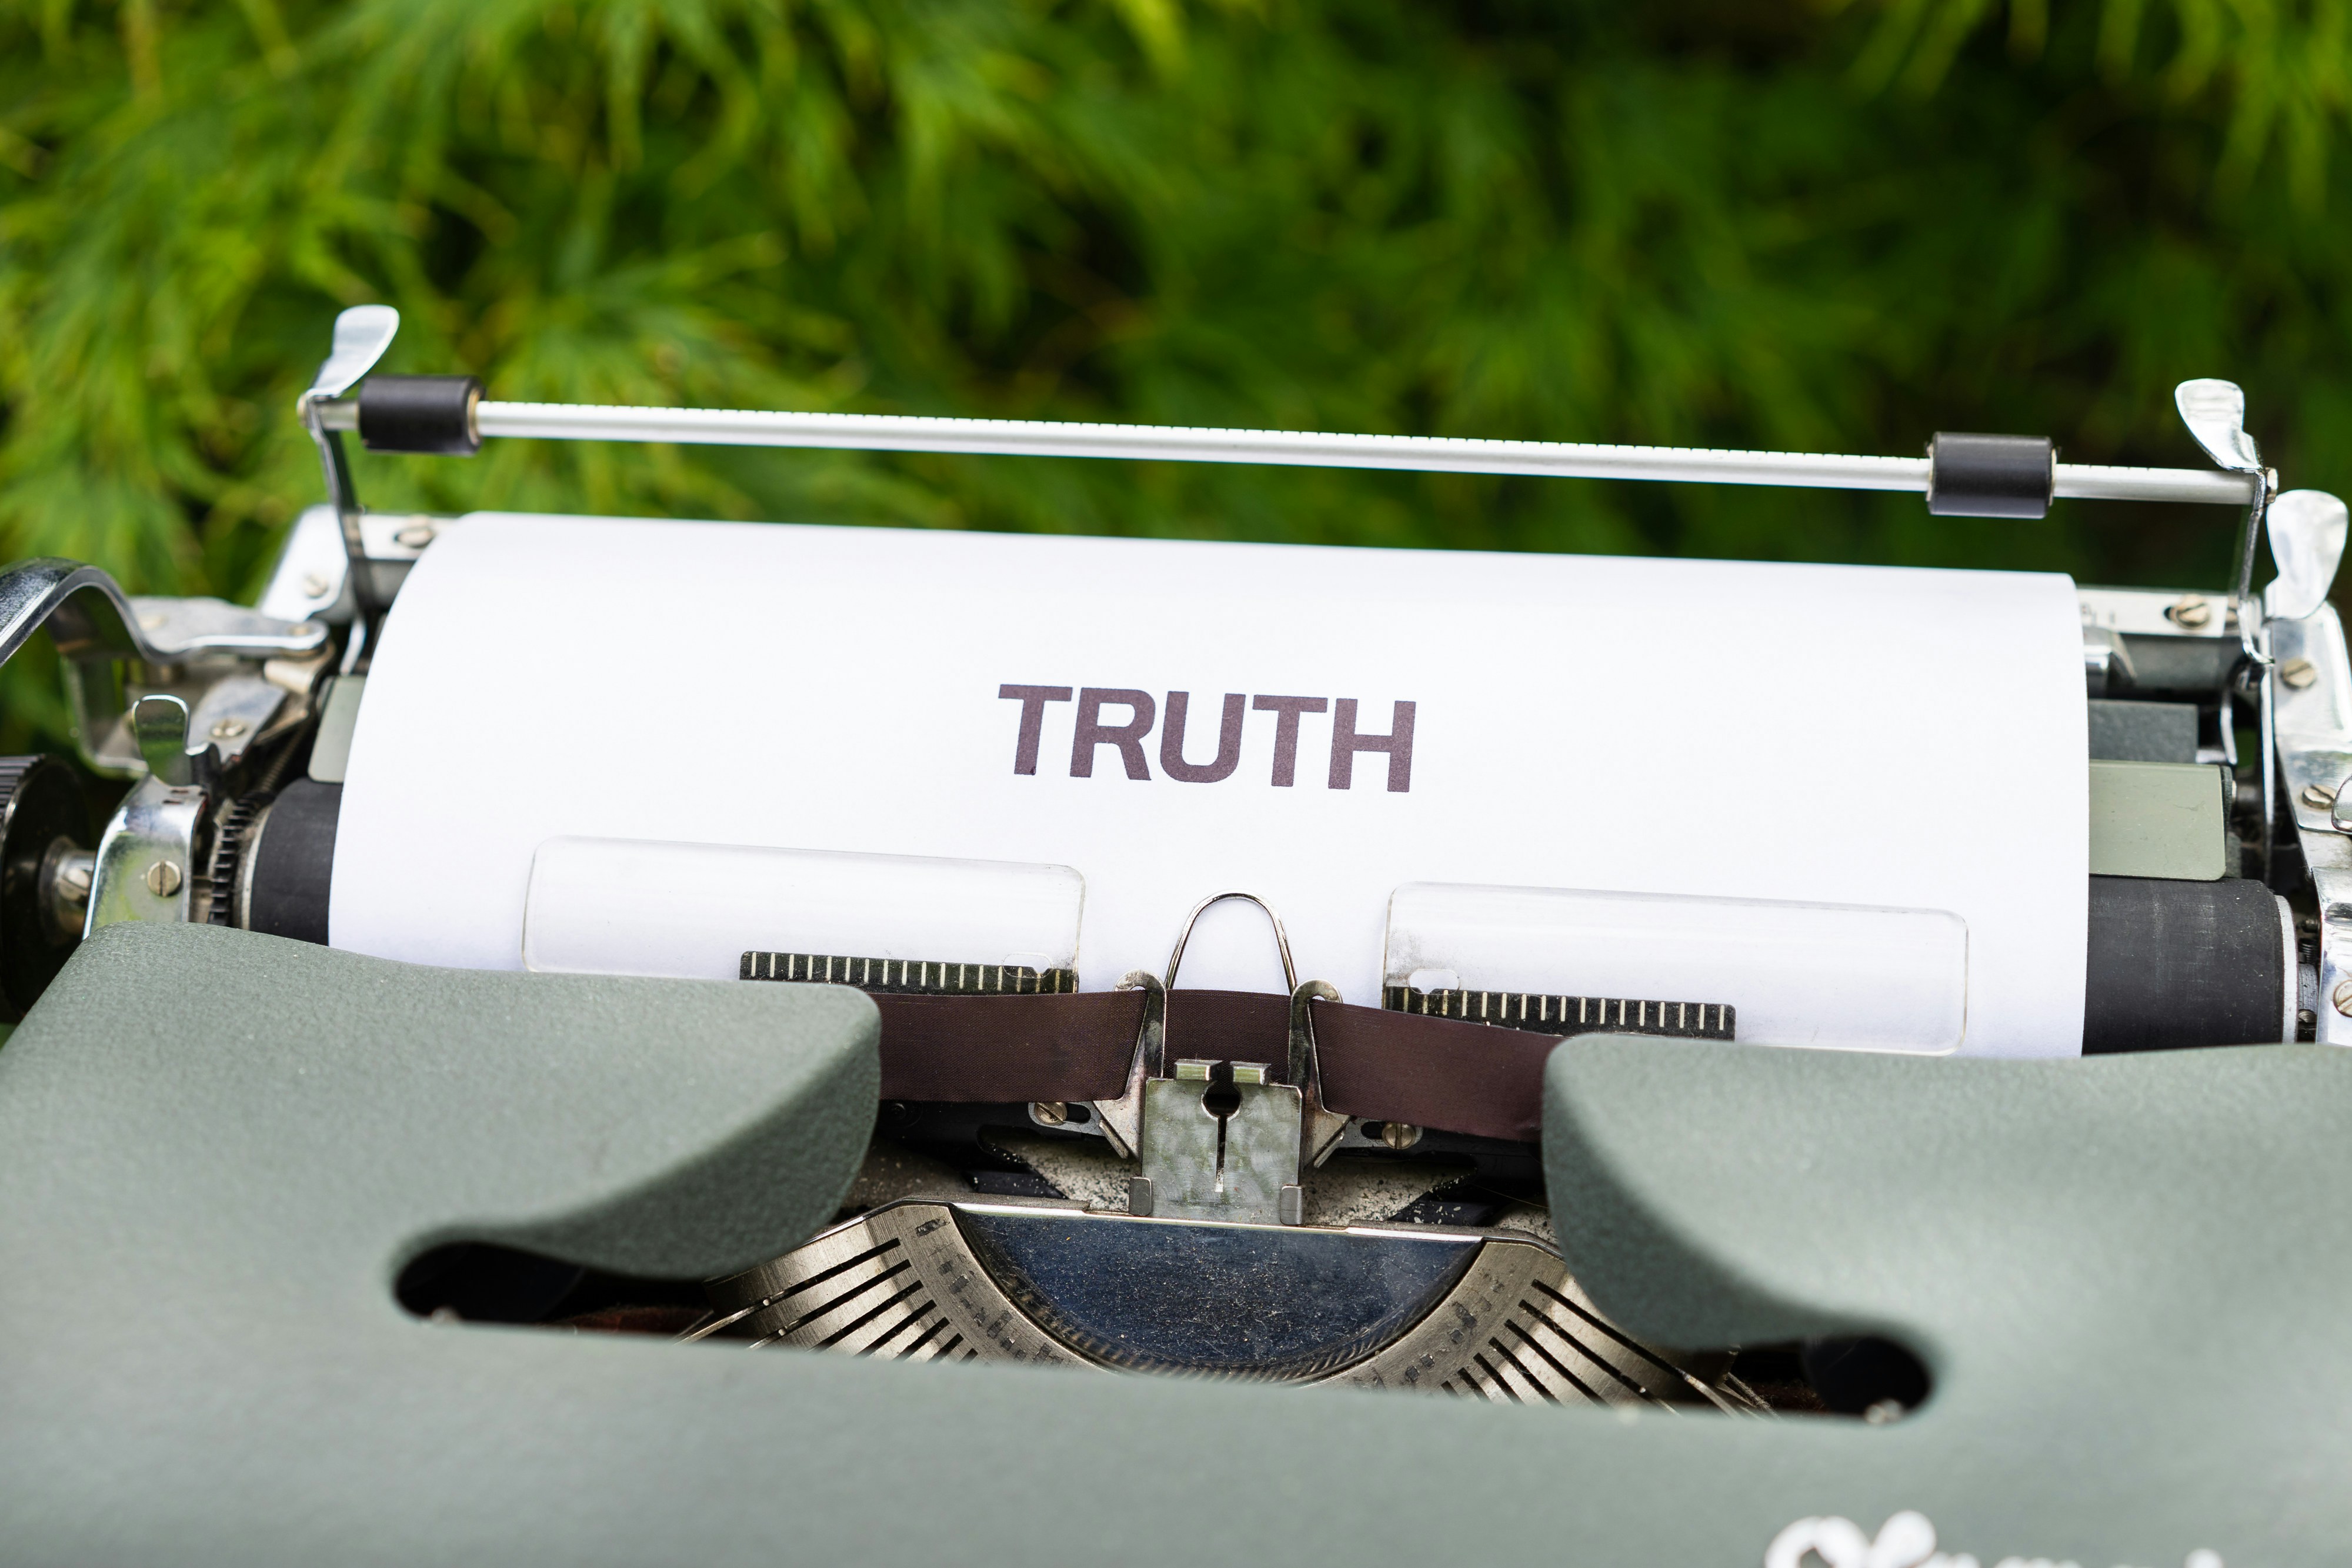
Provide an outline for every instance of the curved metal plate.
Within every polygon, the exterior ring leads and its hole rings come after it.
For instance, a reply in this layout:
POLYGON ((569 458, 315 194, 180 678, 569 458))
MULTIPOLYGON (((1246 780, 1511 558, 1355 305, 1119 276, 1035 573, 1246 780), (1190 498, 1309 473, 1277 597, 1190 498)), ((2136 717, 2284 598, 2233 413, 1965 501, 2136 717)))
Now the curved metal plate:
POLYGON ((1008 1299, 1066 1346, 1103 1365, 1123 1370, 1301 1381, 1361 1362, 1420 1320, 1460 1280, 1482 1246, 1474 1237, 1109 1217, 1047 1209, 974 1206, 955 1210, 964 1238, 1008 1299))
POLYGON ((1081 1358, 1055 1342, 1014 1309, 967 1247, 947 1204, 903 1201, 839 1226, 769 1263, 709 1284, 711 1303, 730 1314, 757 1346, 783 1344, 905 1360, 994 1360, 1084 1365, 1081 1358))
POLYGON ((772 1344, 919 1360, 1004 1360, 1201 1376, 1473 1394, 1501 1402, 1621 1405, 1710 1404, 1726 1410, 1753 1408, 1717 1387, 1725 1362, 1644 1345, 1609 1323, 1575 1284, 1557 1255, 1522 1233, 1387 1227, 1249 1226, 1138 1218, 1049 1205, 950 1204, 911 1199, 876 1209, 769 1263, 708 1286, 722 1328, 772 1344), (1205 1282, 1181 1280, 1188 1267, 1207 1275, 1205 1282))

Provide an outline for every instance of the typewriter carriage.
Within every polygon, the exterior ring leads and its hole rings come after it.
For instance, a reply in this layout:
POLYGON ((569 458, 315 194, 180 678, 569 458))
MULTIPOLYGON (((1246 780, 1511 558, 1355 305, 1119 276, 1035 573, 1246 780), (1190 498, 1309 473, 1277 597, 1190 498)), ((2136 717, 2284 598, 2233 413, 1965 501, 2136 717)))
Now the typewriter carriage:
MULTIPOLYGON (((2238 923, 2282 921, 2273 960, 2220 978, 2232 1013, 2183 1011, 2168 989, 2179 951, 2135 949, 2094 995, 2137 995, 2123 1044, 2186 1044, 2218 1016, 2275 1019, 2274 1038, 2352 1043, 2352 663, 2327 595, 2346 543, 2344 504, 2317 491, 2280 491, 2244 426, 2243 395, 2227 382, 2184 383, 2179 412, 2219 471, 2093 469, 2063 465, 2048 440, 1940 435, 1922 460, 1351 437, 496 405, 470 377, 370 377, 398 326, 389 309, 347 310, 299 414, 318 444, 330 501, 300 516, 257 610, 205 600, 128 599, 104 573, 69 562, 29 562, 0 576, 0 659, 45 629, 63 656, 83 765, 130 786, 95 845, 75 822, 62 763, 19 760, 0 832, 0 986, 20 1012, 70 946, 45 937, 79 908, 84 934, 124 919, 206 923, 324 938, 324 878, 344 752, 382 620, 413 563, 459 520, 369 513, 359 503, 341 437, 355 430, 372 449, 463 454, 502 436, 687 439, 1418 467, 1920 489, 1936 513, 2038 518, 2061 495, 2201 500, 2243 509, 2232 584, 2214 595, 2082 589, 2086 698, 2131 739, 2108 763, 2233 780, 2240 705, 2252 703, 2261 741, 2255 777, 2200 808, 2208 850, 2229 846, 2254 898, 2238 923), (2265 526, 2279 574, 2258 597, 2251 575, 2265 526)), ((793 1254, 709 1287, 712 1311, 687 1335, 957 1357, 985 1353, 1306 1381, 1444 1384, 1519 1397, 1694 1401, 1738 1410, 1762 1406, 1723 1361, 1635 1344, 1583 1301, 1548 1237, 1539 1172, 1523 1148, 1389 1117, 1349 1116, 1325 1104, 1315 1019, 1338 993, 1297 973, 1271 909, 1288 995, 1258 1011, 1274 1023, 1241 1055, 1169 1055, 1175 976, 1192 922, 1230 891, 1202 901, 1180 928, 1166 975, 1127 975, 1138 1019, 1116 1094, 989 1105, 885 1104, 871 1200, 793 1254), (1117 1310, 1087 1294, 1105 1266, 1070 1262, 1121 1244, 1233 1277, 1437 1248, 1454 1258, 1354 1338, 1298 1325, 1286 1350, 1237 1360, 1207 1342, 1261 1343, 1232 1291, 1194 1313, 1225 1319, 1179 1353, 1131 1291, 1117 1310), (1515 1328, 1524 1361, 1454 1363, 1422 1342, 1453 1302, 1491 1316, 1515 1290, 1549 1302, 1515 1328), (890 1248, 924 1259, 878 1311, 890 1248), (1055 1265, 1033 1242, 1045 1233, 1085 1238, 1055 1265), (1565 1371, 1575 1355, 1611 1369, 1590 1385, 1565 1371), (1355 1259, 1297 1262, 1302 1247, 1355 1259)), ((1397 985, 1389 1008, 1460 1019, 1507 991, 1397 985)), ((2210 900, 2213 880, 2174 880, 2161 898, 2210 900)), ((2214 989, 2209 954, 2189 954, 2193 988, 2214 989)), ((1517 1025, 1549 1027, 1519 992, 1517 1025)), ((1359 1308, 1379 1292, 1329 1295, 1359 1308)))

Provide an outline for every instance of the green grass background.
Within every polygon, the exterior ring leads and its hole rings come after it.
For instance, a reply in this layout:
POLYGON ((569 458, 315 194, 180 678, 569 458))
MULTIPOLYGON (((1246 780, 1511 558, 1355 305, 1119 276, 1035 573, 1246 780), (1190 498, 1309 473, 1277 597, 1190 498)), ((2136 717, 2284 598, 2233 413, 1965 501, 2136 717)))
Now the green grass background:
MULTIPOLYGON (((496 397, 1067 418, 1910 453, 1937 427, 2052 434, 2072 461, 2197 461, 2169 407, 2176 380, 2216 374, 2247 386, 2255 432, 2290 485, 2352 488, 2346 284, 2352 0, 0 0, 0 541, 8 554, 65 553, 106 564, 135 590, 249 594, 319 474, 290 413, 342 305, 386 300, 406 321, 388 369, 478 373, 496 397)), ((2233 521, 2221 511, 2063 504, 2038 524, 1928 518, 1916 498, 1290 470, 502 442, 471 462, 361 458, 362 492, 376 506, 534 508, 1003 530, 2046 568, 2100 582, 2213 583, 2233 521)), ((63 719, 43 659, 0 673, 0 747, 49 739, 63 719)))

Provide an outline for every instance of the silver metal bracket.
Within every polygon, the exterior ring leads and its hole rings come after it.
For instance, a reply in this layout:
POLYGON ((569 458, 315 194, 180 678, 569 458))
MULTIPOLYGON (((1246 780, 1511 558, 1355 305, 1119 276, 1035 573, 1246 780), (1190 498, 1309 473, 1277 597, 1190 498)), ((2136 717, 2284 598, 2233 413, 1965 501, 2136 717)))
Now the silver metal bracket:
POLYGON ((1140 970, 1128 973, 1113 989, 1143 991, 1141 1019, 1124 1090, 1118 1100, 1093 1101, 1096 1123, 1121 1158, 1137 1158, 1139 1144, 1143 1100, 1147 1081, 1161 1075, 1167 994, 1160 978, 1140 970))
POLYGON ((47 630, 59 653, 68 663, 133 660, 157 667, 208 657, 272 658, 310 652, 324 645, 327 629, 315 622, 285 619, 215 599, 130 598, 108 572, 66 558, 37 558, 0 572, 0 664, 12 658, 37 631, 47 630))
POLYGON ((147 764, 148 775, 129 792, 100 839, 92 871, 83 934, 122 921, 186 922, 205 919, 209 890, 198 878, 198 837, 203 830, 206 805, 221 768, 218 752, 208 743, 189 749, 190 709, 177 697, 152 694, 138 700, 131 713, 131 728, 147 764))
POLYGON ((328 427, 323 407, 365 376, 391 345, 400 325, 397 310, 384 305, 367 305, 346 310, 337 317, 330 353, 298 403, 298 412, 319 450, 330 504, 335 509, 345 549, 347 579, 358 621, 371 626, 382 613, 368 564, 360 504, 339 429, 328 427))
POLYGON ((1265 900, 1246 892, 1227 891, 1204 899, 1189 913, 1175 941, 1164 980, 1140 971, 1129 973, 1119 987, 1144 992, 1143 1013, 1126 1090, 1118 1101, 1097 1102, 1097 1117, 1116 1149, 1135 1153, 1141 1169, 1129 1184, 1129 1212, 1137 1215, 1298 1226, 1304 1219, 1303 1170, 1321 1163, 1344 1137, 1349 1121, 1324 1106, 1312 1022, 1312 1002, 1340 1000, 1336 989, 1319 981, 1298 982, 1283 923, 1265 900), (1269 1063, 1189 1058, 1164 1067, 1166 1008, 1191 932, 1205 910, 1229 899, 1256 903, 1270 921, 1290 993, 1284 1082, 1269 1063))
POLYGON ((1267 1064, 1184 1059, 1175 1063, 1172 1077, 1152 1079, 1146 1087, 1139 1180, 1157 1217, 1292 1225, 1302 1224, 1300 1089, 1272 1081, 1267 1064))
POLYGON ((2263 828, 2260 848, 2264 879, 2270 871, 2273 802, 2275 791, 2274 731, 2269 679, 2272 658, 2262 634, 2262 613, 2252 594, 2252 578, 2267 510, 2277 492, 2277 472, 2263 465, 2256 442, 2245 428, 2245 398, 2235 383, 2210 378, 2184 382, 2176 386, 2176 407, 2191 435, 2219 467, 2245 476, 2253 482, 2252 495, 2242 520, 2234 551, 2229 612, 2242 642, 2239 666, 2224 676, 2220 692, 2220 742, 2229 766, 2237 766, 2233 699, 2241 694, 2254 698, 2262 739, 2260 768, 2263 828))
POLYGON ((177 697, 158 694, 141 698, 131 711, 131 729, 150 776, 170 785, 196 785, 209 790, 216 779, 219 769, 218 755, 208 746, 189 747, 191 719, 187 704, 177 697))
MULTIPOLYGON (((2324 606, 2343 555, 2351 518, 2343 501, 2325 492, 2299 489, 2276 497, 2268 509, 2268 532, 2277 575, 2263 592, 2259 714, 2262 752, 2261 864, 2265 881, 2271 881, 2275 848, 2278 796, 2280 664, 2275 653, 2274 628, 2305 621, 2324 606)), ((2306 658, 2297 676, 2314 668, 2306 658)))
MULTIPOLYGON (((341 623, 353 621, 356 612, 349 584, 351 574, 345 543, 335 507, 319 504, 303 510, 289 531, 259 602, 264 614, 341 623)), ((359 523, 368 567, 366 578, 378 605, 389 608, 427 547, 460 521, 453 516, 362 510, 359 523)))
POLYGON ((133 785, 103 835, 97 852, 84 931, 85 937, 105 926, 126 921, 190 922, 206 912, 197 907, 196 838, 204 820, 207 792, 194 783, 174 784, 152 775, 133 785))
POLYGON ((195 703, 199 737, 221 742, 226 756, 237 755, 275 713, 286 691, 256 684, 226 685, 242 673, 261 681, 252 666, 314 655, 327 644, 327 627, 311 620, 290 620, 208 598, 128 598, 110 574, 95 567, 58 557, 26 561, 0 574, 0 664, 11 658, 37 632, 46 631, 59 653, 79 750, 94 771, 114 777, 139 777, 146 766, 131 729, 121 665, 138 665, 148 682, 173 686, 195 703))
POLYGON ((2208 378, 2184 382, 2176 386, 2176 407, 2190 434, 2220 468, 2246 476, 2255 483, 2244 514, 2233 559, 2231 609, 2237 617, 2247 658, 2261 659, 2254 631, 2258 616, 2251 602, 2252 574, 2266 511, 2277 489, 2276 473, 2263 464, 2256 443, 2245 428, 2244 392, 2232 382, 2208 378))
POLYGON ((2337 798, 2352 780, 2352 666, 2342 625, 2333 606, 2323 602, 2301 619, 2274 619, 2265 627, 2279 675, 2273 689, 2276 746, 2281 772, 2280 795, 2310 875, 2318 912, 2318 958, 2312 1035, 2318 1044, 2352 1045, 2352 816, 2337 806, 2337 798))
POLYGON ((1299 1088, 1302 1097, 1302 1152, 1307 1166, 1320 1168, 1339 1143, 1349 1124, 1349 1117, 1328 1110, 1325 1103, 1312 1021, 1312 1004, 1316 1001, 1341 1002, 1340 993, 1325 982, 1308 981, 1296 984, 1291 994, 1288 1038, 1290 1082, 1299 1088))

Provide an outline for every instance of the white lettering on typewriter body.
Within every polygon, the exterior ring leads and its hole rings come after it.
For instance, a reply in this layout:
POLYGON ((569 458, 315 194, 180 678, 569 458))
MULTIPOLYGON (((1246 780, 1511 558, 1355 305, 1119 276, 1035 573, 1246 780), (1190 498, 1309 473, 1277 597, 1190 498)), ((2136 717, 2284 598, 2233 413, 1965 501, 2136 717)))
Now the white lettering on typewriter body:
POLYGON ((1102 747, 1112 748, 1115 768, 1107 763, 1104 776, 1145 782, 1157 776, 1186 784, 1217 784, 1234 777, 1242 760, 1246 713, 1272 713, 1272 767, 1265 781, 1274 788, 1296 787, 1303 718, 1329 712, 1328 788, 1344 791, 1354 787, 1358 755, 1368 752, 1384 761, 1385 791, 1401 795, 1411 790, 1417 709, 1415 700, 1393 700, 1386 733, 1362 728, 1360 699, 1224 692, 1218 712, 1214 757, 1205 763, 1189 761, 1192 692, 1170 689, 1162 701, 1142 689, 1001 684, 998 699, 1020 703, 1012 772, 1034 777, 1045 742, 1048 705, 1074 702, 1069 777, 1092 779, 1102 747), (1158 776, 1150 769, 1146 742, 1156 724, 1160 731, 1158 776))
MULTIPOLYGON (((1874 1539, 1850 1520, 1833 1515, 1798 1519, 1778 1533, 1765 1551, 1764 1568, 1979 1568, 1979 1560, 1970 1552, 1950 1553, 1938 1550, 1936 1530, 1924 1514, 1905 1510, 1887 1518, 1874 1539)), ((2074 1561, 2011 1555, 1998 1560, 1991 1568, 2080 1568, 2074 1561)), ((2225 1568, 2221 1557, 2210 1549, 2199 1548, 2187 1552, 2183 1568, 2225 1568)))

